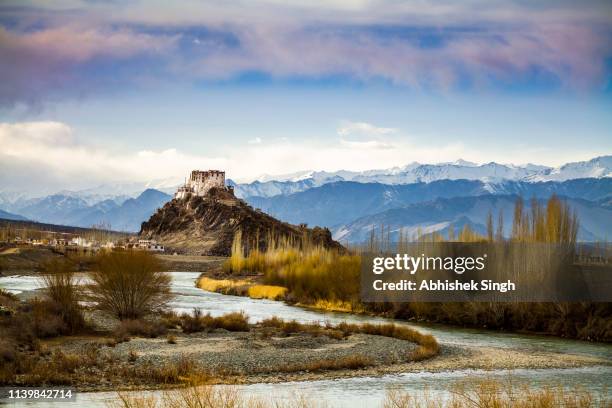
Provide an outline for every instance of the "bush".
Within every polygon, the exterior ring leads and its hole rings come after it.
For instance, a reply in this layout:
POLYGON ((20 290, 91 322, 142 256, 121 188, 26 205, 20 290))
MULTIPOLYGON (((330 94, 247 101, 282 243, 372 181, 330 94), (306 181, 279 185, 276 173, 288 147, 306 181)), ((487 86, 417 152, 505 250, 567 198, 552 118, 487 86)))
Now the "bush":
POLYGON ((90 273, 93 282, 92 293, 93 300, 97 302, 99 308, 114 315, 120 319, 137 319, 160 309, 164 307, 172 297, 170 290, 171 277, 163 272, 161 263, 155 256, 143 251, 131 251, 127 252, 111 252, 99 256, 96 263, 97 267, 95 271, 90 273))
POLYGON ((9 301, 15 302, 19 300, 17 296, 14 294, 3 288, 0 288, 0 298, 4 298, 9 301))
POLYGON ((72 333, 72 329, 67 325, 62 316, 62 306, 55 302, 50 300, 40 300, 35 298, 19 306, 17 312, 6 322, 8 335, 21 344, 33 344, 37 338, 45 338, 68 334, 72 333))
POLYGON ((9 363, 15 361, 16 357, 16 352, 15 345, 5 339, 0 339, 0 363, 4 364, 9 363))
POLYGON ((200 309, 196 308, 191 315, 185 314, 181 316, 180 326, 185 333, 192 333, 206 330, 223 329, 230 331, 249 331, 250 327, 248 321, 248 316, 242 312, 233 312, 217 317, 213 317, 209 314, 203 315, 200 309))
POLYGON ((117 342, 128 341, 130 336, 138 336, 150 338, 154 338, 167 333, 167 328, 160 322, 151 322, 143 320, 133 320, 129 319, 127 320, 123 320, 114 332, 114 337, 117 342))
POLYGON ((85 327, 85 322, 79 300, 81 296, 76 279, 72 270, 72 265, 65 261, 61 260, 54 260, 49 262, 44 266, 45 272, 42 279, 45 286, 44 291, 53 304, 57 314, 65 324, 69 333, 74 333, 85 327))

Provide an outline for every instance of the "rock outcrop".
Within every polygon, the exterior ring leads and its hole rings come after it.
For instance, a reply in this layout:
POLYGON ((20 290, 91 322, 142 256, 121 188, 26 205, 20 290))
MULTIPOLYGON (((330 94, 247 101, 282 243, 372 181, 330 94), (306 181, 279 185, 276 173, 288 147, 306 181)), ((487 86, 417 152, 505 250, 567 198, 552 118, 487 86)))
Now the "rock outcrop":
POLYGON ((254 209, 242 200, 238 199, 230 192, 224 189, 213 188, 203 197, 191 195, 181 199, 173 199, 152 215, 150 219, 141 225, 140 236, 147 239, 154 239, 166 246, 169 250, 189 254, 227 256, 231 254, 231 249, 235 234, 240 230, 242 234, 242 243, 246 250, 257 248, 265 250, 271 238, 277 240, 288 240, 298 245, 305 242, 339 250, 343 250, 342 246, 332 239, 330 231, 326 228, 298 226, 280 221, 258 210, 254 209))

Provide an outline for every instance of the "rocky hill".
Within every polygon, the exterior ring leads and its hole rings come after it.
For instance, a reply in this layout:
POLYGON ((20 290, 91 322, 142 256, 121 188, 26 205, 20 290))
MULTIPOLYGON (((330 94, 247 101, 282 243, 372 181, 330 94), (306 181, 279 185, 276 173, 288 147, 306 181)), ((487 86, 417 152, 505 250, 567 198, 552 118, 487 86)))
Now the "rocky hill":
POLYGON ((180 200, 174 199, 167 203, 142 224, 140 234, 141 238, 154 239, 177 252, 202 255, 230 255, 232 243, 237 232, 241 230, 243 245, 249 249, 258 246, 262 250, 266 249, 270 235, 276 239, 289 239, 297 243, 307 241, 330 248, 342 249, 341 245, 332 240, 330 231, 326 228, 298 226, 282 222, 250 206, 245 202, 236 198, 229 191, 212 188, 205 197, 191 196, 180 200))

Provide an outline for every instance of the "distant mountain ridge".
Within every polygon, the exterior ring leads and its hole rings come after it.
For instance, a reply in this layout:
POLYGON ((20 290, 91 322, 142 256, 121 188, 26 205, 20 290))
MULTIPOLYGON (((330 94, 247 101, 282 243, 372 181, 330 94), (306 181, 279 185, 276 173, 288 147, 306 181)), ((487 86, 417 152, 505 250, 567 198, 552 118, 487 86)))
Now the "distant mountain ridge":
POLYGON ((462 160, 450 163, 430 164, 411 163, 405 166, 378 170, 369 170, 360 172, 341 170, 336 172, 314 171, 305 171, 277 177, 266 175, 251 183, 238 184, 235 188, 237 195, 244 198, 252 196, 269 197, 276 195, 293 193, 339 181, 350 181, 362 183, 379 183, 393 185, 420 183, 429 183, 442 180, 477 180, 494 185, 507 181, 539 182, 554 181, 561 182, 569 180, 587 178, 612 178, 612 156, 608 155, 594 158, 588 161, 568 163, 556 168, 532 164, 520 166, 500 164, 493 162, 480 165, 462 160))
POLYGON ((281 195, 270 197, 250 197, 246 199, 251 205, 280 219, 293 223, 305 223, 332 227, 349 222, 357 218, 412 204, 446 198, 487 195, 521 195, 527 199, 532 197, 547 198, 554 193, 560 196, 585 199, 592 201, 612 199, 612 177, 599 179, 581 179, 562 182, 523 182, 507 181, 494 185, 475 180, 442 180, 429 183, 417 183, 401 185, 389 185, 377 183, 339 182, 327 184, 289 195, 281 195))
MULTIPOLYGON (((358 218, 346 224, 337 226, 332 230, 334 239, 342 243, 350 242, 354 243, 367 241, 373 229, 377 233, 383 225, 388 232, 392 241, 397 240, 401 229, 406 236, 414 236, 419 232, 425 234, 436 232, 446 235, 451 225, 457 233, 465 225, 482 234, 486 232, 486 218, 490 210, 496 223, 499 212, 502 211, 504 222, 504 236, 510 236, 514 205, 518 196, 514 195, 482 195, 469 197, 439 198, 435 200, 411 204, 358 218)), ((580 224, 578 239, 583 241, 602 240, 607 240, 612 230, 612 208, 607 208, 596 203, 576 198, 568 198, 562 197, 577 213, 580 224)), ((525 199, 526 210, 529 211, 530 201, 525 199)))
POLYGON ((115 201, 110 199, 104 200, 91 205, 84 199, 70 195, 57 194, 38 199, 27 200, 24 205, 17 210, 27 219, 45 223, 88 228, 94 225, 104 224, 108 227, 118 231, 137 232, 140 228, 140 223, 152 215, 155 210, 161 207, 173 197, 169 195, 153 189, 146 189, 138 197, 125 200, 119 204, 115 201))
POLYGON ((20 215, 14 214, 1 210, 0 211, 0 219, 7 220, 27 221, 27 218, 24 217, 20 215))
MULTIPOLYGON (((234 186, 236 196, 279 219, 296 224, 303 223, 333 227, 346 224, 359 218, 415 203, 462 196, 497 195, 521 195, 528 199, 532 196, 545 198, 554 193, 561 196, 590 200, 608 208, 612 205, 612 156, 601 156, 588 161, 569 163, 555 168, 531 164, 520 166, 489 163, 481 165, 460 160, 451 163, 429 164, 412 163, 406 166, 380 170, 323 172, 309 171, 277 176, 262 176, 257 181, 242 184, 227 180, 228 185, 234 186)), ((19 216, 35 221, 85 227, 103 223, 116 230, 135 232, 140 228, 140 223, 171 199, 179 183, 176 177, 144 183, 127 183, 116 185, 102 185, 78 191, 63 191, 47 196, 34 198, 23 192, 0 192, 0 209, 14 217, 19 216)))

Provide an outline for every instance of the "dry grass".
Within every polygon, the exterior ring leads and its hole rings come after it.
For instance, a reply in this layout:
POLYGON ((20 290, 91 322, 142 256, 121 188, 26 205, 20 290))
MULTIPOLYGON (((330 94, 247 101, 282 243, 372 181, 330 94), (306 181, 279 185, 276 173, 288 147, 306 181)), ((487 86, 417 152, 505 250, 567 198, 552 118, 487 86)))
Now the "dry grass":
POLYGON ((281 333, 286 336, 297 333, 302 333, 309 334, 316 337, 325 335, 326 336, 335 339, 342 339, 348 336, 348 334, 342 332, 331 325, 322 326, 318 324, 314 323, 303 324, 296 321, 297 320, 286 321, 277 317, 273 317, 259 322, 258 326, 267 329, 272 328, 277 330, 281 333))
POLYGON ((389 337, 411 342, 418 344, 418 348, 407 356, 407 361, 418 361, 433 357, 439 353, 439 345, 434 337, 429 334, 424 334, 410 327, 391 324, 357 324, 341 323, 337 325, 331 325, 321 326, 317 324, 303 324, 296 321, 285 321, 276 317, 260 321, 259 326, 265 328, 273 328, 277 329, 286 335, 293 333, 308 333, 315 336, 325 335, 332 338, 339 339, 344 338, 357 333, 389 337))
POLYGON ((317 299, 314 303, 310 305, 305 305, 312 307, 316 309, 334 312, 357 313, 364 313, 366 310, 364 306, 360 303, 356 301, 347 301, 333 300, 317 299))
MULTIPOLYGON (((605 393, 597 395, 579 388, 565 388, 552 385, 537 389, 521 384, 513 384, 509 382, 468 380, 458 384, 450 384, 449 389, 451 397, 445 399, 433 396, 426 390, 414 393, 409 393, 398 390, 389 390, 380 406, 384 408, 545 408, 602 408, 610 406, 610 398, 605 393)), ((245 397, 235 386, 194 385, 175 390, 163 391, 160 396, 148 396, 141 393, 118 393, 117 400, 109 403, 109 407, 116 408, 260 408, 266 407, 287 408, 312 408, 325 405, 320 402, 316 403, 298 394, 294 399, 286 402, 245 397)))
POLYGON ((207 291, 220 293, 225 294, 234 294, 238 292, 246 292, 248 287, 253 283, 247 280, 214 279, 206 277, 200 277, 197 282, 197 287, 207 291))
POLYGON ((407 361, 419 361, 436 356, 439 352, 439 345, 434 337, 429 334, 424 334, 416 330, 406 326, 401 326, 393 324, 370 324, 368 323, 359 325, 355 324, 341 323, 335 327, 344 333, 361 333, 389 337, 412 342, 418 344, 418 348, 407 356, 407 361))
POLYGON ((233 408, 246 407, 245 402, 236 389, 232 387, 217 387, 202 385, 204 386, 192 386, 176 390, 164 391, 160 398, 150 395, 136 395, 133 393, 118 393, 118 400, 108 404, 109 408, 219 408, 233 408))
POLYGON ((183 314, 180 318, 179 325, 185 333, 190 333, 218 329, 224 329, 230 331, 250 331, 250 326, 248 322, 248 316, 242 312, 233 312, 217 317, 213 317, 209 314, 203 315, 200 309, 196 308, 191 315, 183 314))
POLYGON ((291 300, 311 304, 318 300, 325 300, 347 302, 352 302, 358 298, 359 288, 360 258, 355 255, 349 255, 317 246, 307 245, 303 243, 298 247, 291 246, 289 242, 280 242, 272 241, 267 244, 268 250, 264 252, 253 250, 246 257, 239 248, 225 264, 225 272, 237 274, 263 273, 266 285, 286 288, 291 300))
POLYGON ((285 298, 287 292, 287 288, 281 286, 267 285, 253 285, 248 288, 248 294, 249 298, 258 299, 281 300, 285 298))
POLYGON ((360 369, 375 365, 372 359, 363 355, 357 354, 333 359, 322 359, 310 361, 305 363, 295 364, 285 366, 273 371, 290 372, 296 372, 307 371, 312 372, 317 371, 351 369, 360 369))
POLYGON ((255 398, 245 398, 235 386, 192 385, 181 389, 163 391, 159 397, 147 395, 119 392, 116 401, 108 403, 109 408, 235 408, 308 408, 325 407, 325 404, 317 403, 301 395, 296 395, 289 401, 255 398))
POLYGON ((280 286, 255 284, 249 280, 214 279, 203 276, 198 279, 196 286, 204 290, 228 295, 245 296, 255 299, 283 300, 287 292, 287 288, 280 286))
POLYGON ((85 378, 86 374, 79 371, 85 369, 99 366, 97 351, 95 349, 91 349, 82 354, 64 353, 60 351, 56 351, 52 353, 45 353, 45 356, 25 353, 19 353, 11 365, 7 364, 0 372, 1 383, 6 384, 17 384, 25 386, 58 385, 68 385, 75 384, 81 378, 85 378))
POLYGON ((123 320, 115 330, 113 334, 114 339, 118 342, 128 341, 131 336, 137 336, 151 338, 155 338, 167 333, 167 329, 165 325, 158 321, 149 321, 133 319, 123 320))
MULTIPOLYGON (((202 382, 208 381, 212 376, 203 368, 190 359, 182 355, 178 359, 155 364, 151 363, 146 363, 122 365, 110 365, 105 368, 105 377, 116 381, 121 380, 128 381, 132 383, 146 384, 159 386, 159 384, 170 385, 183 385, 193 383, 193 379, 197 378, 202 382)), ((134 353, 133 362, 138 359, 138 355, 134 353)))
POLYGON ((0 288, 0 298, 4 298, 7 300, 15 302, 19 300, 17 296, 14 294, 3 288, 0 288))
POLYGON ((433 397, 426 391, 414 393, 409 393, 398 390, 388 390, 383 404, 383 408, 466 408, 470 407, 499 408, 572 408, 609 407, 612 402, 609 397, 604 393, 596 395, 579 387, 566 388, 549 384, 541 388, 533 388, 524 383, 517 383, 512 381, 476 380, 468 379, 454 384, 450 388, 451 398, 444 400, 433 397))

